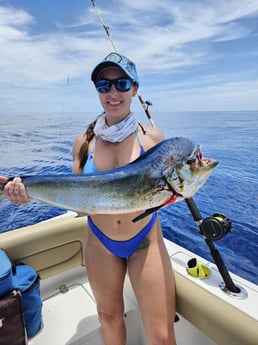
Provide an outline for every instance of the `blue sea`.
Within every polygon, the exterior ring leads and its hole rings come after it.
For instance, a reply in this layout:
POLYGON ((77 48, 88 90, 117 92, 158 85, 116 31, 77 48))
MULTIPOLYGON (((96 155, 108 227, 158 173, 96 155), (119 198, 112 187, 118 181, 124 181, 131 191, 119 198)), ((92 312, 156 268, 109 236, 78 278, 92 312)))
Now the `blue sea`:
MULTIPOLYGON (((165 133, 166 137, 181 136, 187 137, 201 145, 203 156, 219 160, 219 165, 213 171, 208 181, 204 186, 193 198, 200 211, 203 218, 210 216, 215 213, 223 213, 232 219, 232 231, 214 243, 229 270, 253 282, 258 285, 258 216, 257 212, 258 196, 257 168, 258 138, 258 112, 226 112, 206 112, 156 113, 152 114, 155 124, 165 133)), ((10 176, 16 176, 42 174, 63 174, 70 173, 72 168, 72 145, 74 137, 79 133, 84 131, 86 127, 97 114, 78 113, 70 114, 34 114, 0 115, 0 149, 1 154, 0 175, 10 176)), ((170 206, 159 211, 163 230, 165 237, 190 250, 212 261, 210 253, 184 201, 170 206)), ((36 201, 30 203, 26 205, 14 205, 5 199, 0 202, 0 232, 9 231, 47 219, 65 212, 66 211, 50 207, 36 201)), ((144 114, 136 114, 141 122, 148 123, 144 114)))

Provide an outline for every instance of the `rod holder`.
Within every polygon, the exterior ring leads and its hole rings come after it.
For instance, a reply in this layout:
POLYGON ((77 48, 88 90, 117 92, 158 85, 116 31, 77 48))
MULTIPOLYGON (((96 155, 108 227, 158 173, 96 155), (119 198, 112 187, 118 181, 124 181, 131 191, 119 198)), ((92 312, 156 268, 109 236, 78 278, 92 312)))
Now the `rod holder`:
POLYGON ((234 293, 239 293, 240 289, 235 285, 229 273, 219 252, 216 248, 212 239, 206 237, 203 233, 201 229, 201 226, 203 222, 204 221, 198 208, 196 204, 193 199, 194 198, 187 198, 185 200, 188 207, 194 220, 198 226, 199 228, 199 232, 204 238, 205 242, 209 249, 212 257, 222 277, 225 284, 225 287, 230 291, 234 293))

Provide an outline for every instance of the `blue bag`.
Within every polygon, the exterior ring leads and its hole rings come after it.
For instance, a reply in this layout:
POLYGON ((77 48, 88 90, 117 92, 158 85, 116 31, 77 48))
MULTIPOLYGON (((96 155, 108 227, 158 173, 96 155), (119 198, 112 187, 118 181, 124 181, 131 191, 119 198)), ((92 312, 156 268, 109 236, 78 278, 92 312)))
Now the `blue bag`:
POLYGON ((22 305, 24 320, 28 338, 33 337, 41 329, 42 315, 42 301, 40 295, 40 283, 39 276, 31 266, 22 264, 19 264, 15 266, 13 277, 14 288, 21 292, 22 298, 22 305))
POLYGON ((13 286, 12 266, 10 261, 4 250, 0 248, 0 298, 1 298, 6 295, 12 291, 14 287, 13 286))
POLYGON ((0 298, 4 297, 10 293, 14 290, 20 291, 21 295, 21 300, 23 316, 24 319, 27 336, 29 338, 33 337, 41 328, 42 318, 42 301, 40 295, 40 285, 39 276, 31 266, 22 264, 11 264, 10 260, 4 251, 5 250, 0 249, 0 298))

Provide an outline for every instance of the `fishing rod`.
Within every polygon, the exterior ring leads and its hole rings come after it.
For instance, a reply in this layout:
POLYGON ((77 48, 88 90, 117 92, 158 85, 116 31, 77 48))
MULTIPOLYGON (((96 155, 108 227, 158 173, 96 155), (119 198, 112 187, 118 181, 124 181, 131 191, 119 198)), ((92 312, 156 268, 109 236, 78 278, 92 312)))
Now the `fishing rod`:
MULTIPOLYGON (((230 219, 225 216, 221 214, 216 214, 210 217, 203 219, 197 206, 195 202, 192 197, 184 200, 187 205, 194 220, 199 228, 199 233, 203 236, 206 243, 210 250, 210 252, 221 275, 225 284, 225 288, 231 292, 235 293, 239 293, 240 289, 234 284, 232 279, 226 267, 220 254, 216 248, 215 248, 213 240, 215 239, 219 239, 231 230, 231 223, 230 219)), ((98 17, 115 52, 118 53, 118 51, 112 38, 109 31, 109 27, 105 23, 96 5, 95 0, 91 0, 92 5, 98 17)), ((156 127, 149 111, 148 107, 152 105, 152 103, 146 100, 145 102, 137 90, 137 96, 146 114, 153 128, 156 127)))
POLYGON ((234 283, 229 273, 219 252, 216 248, 214 244, 214 240, 218 240, 231 231, 231 226, 232 222, 229 218, 222 214, 216 213, 209 217, 203 219, 199 210, 193 199, 194 198, 186 198, 185 201, 189 209, 194 220, 199 228, 199 232, 203 237, 210 251, 210 253, 222 277, 225 284, 224 288, 232 293, 238 294, 241 290, 234 283))
MULTIPOLYGON (((105 23, 96 5, 95 0, 91 0, 92 5, 102 25, 111 44, 115 52, 118 53, 118 51, 114 42, 110 34, 109 29, 109 28, 105 23)), ((156 127, 154 122, 148 109, 152 104, 150 101, 146 101, 146 103, 141 96, 138 90, 137 91, 137 96, 140 103, 146 115, 150 122, 152 127, 154 128, 156 127)))

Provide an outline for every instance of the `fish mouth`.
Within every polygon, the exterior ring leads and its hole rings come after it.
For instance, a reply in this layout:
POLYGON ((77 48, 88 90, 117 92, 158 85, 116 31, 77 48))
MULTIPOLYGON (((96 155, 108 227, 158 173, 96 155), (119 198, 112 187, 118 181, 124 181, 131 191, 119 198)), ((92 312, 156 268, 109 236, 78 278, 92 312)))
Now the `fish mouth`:
POLYGON ((218 165, 218 161, 208 158, 204 158, 201 150, 200 145, 197 145, 190 156, 186 159, 185 163, 189 166, 191 171, 199 174, 203 172, 206 173, 210 170, 214 168, 218 165))
POLYGON ((217 166, 219 162, 215 160, 208 158, 203 158, 202 161, 205 167, 207 165, 212 165, 212 167, 213 167, 217 166))
POLYGON ((194 170, 196 170, 196 173, 206 172, 211 170, 215 168, 219 163, 218 161, 208 158, 202 158, 202 159, 197 161, 197 166, 195 166, 194 170))
POLYGON ((219 162, 215 160, 208 158, 202 158, 196 157, 195 159, 187 160, 186 163, 190 168, 191 172, 194 174, 199 174, 206 173, 211 170, 215 168, 218 164, 219 162))

